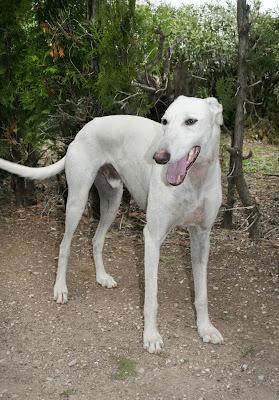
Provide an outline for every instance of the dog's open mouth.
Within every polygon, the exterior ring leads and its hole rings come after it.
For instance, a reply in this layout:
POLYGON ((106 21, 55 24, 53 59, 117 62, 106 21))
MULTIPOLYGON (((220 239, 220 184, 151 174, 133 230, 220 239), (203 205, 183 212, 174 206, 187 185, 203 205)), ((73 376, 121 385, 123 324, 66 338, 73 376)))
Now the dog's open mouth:
POLYGON ((176 162, 168 165, 167 169, 166 178, 168 183, 174 186, 180 185, 184 180, 189 170, 196 160, 200 152, 200 146, 194 146, 187 155, 182 158, 176 162))

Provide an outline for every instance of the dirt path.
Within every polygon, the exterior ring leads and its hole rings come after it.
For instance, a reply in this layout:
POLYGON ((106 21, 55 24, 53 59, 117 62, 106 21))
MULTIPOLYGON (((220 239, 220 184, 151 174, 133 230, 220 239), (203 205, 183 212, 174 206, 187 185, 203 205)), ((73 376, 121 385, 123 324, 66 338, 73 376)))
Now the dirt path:
POLYGON ((115 399, 167 400, 172 399, 203 400, 275 400, 279 397, 278 330, 278 250, 268 242, 251 243, 244 234, 215 229, 213 233, 209 267, 209 296, 211 317, 225 339, 224 346, 204 345, 197 336, 192 303, 192 281, 190 265, 189 241, 184 231, 177 231, 170 235, 162 249, 159 285, 159 326, 165 342, 165 351, 159 356, 151 355, 142 349, 143 247, 141 232, 127 226, 119 230, 119 220, 115 223, 106 241, 105 258, 108 269, 119 283, 118 288, 109 290, 96 285, 90 249, 91 229, 85 218, 79 228, 73 243, 68 282, 70 301, 63 307, 52 302, 52 286, 54 281, 59 242, 63 231, 63 220, 58 218, 42 219, 38 216, 39 209, 19 210, 3 207, 0 222, 1 291, 0 296, 1 339, 0 350, 0 399, 50 400, 55 399, 115 399))

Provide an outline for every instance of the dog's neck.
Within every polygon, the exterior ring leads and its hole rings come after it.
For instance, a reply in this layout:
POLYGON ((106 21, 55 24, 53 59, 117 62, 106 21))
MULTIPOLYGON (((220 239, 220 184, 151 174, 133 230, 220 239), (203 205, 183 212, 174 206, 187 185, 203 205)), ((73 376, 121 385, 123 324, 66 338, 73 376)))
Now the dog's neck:
POLYGON ((213 169, 219 164, 219 154, 220 132, 220 126, 214 125, 212 133, 211 141, 211 145, 207 152, 206 157, 198 158, 198 159, 189 172, 189 177, 193 185, 201 186, 204 182, 208 182, 210 177, 213 173, 213 169))

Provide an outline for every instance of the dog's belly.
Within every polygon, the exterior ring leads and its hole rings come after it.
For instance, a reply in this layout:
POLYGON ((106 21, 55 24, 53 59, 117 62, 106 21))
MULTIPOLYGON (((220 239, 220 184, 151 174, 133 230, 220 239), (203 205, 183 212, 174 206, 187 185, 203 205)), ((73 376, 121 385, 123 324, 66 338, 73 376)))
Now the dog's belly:
MULTIPOLYGON (((117 185, 117 181, 123 181, 130 193, 141 209, 145 210, 147 205, 148 187, 147 183, 142 181, 142 175, 135 177, 132 179, 127 178, 125 173, 120 175, 117 171, 112 164, 104 164, 99 170, 96 179, 97 181, 100 177, 104 177, 110 186, 113 188, 117 185)), ((134 175, 137 172, 134 168, 134 175)))

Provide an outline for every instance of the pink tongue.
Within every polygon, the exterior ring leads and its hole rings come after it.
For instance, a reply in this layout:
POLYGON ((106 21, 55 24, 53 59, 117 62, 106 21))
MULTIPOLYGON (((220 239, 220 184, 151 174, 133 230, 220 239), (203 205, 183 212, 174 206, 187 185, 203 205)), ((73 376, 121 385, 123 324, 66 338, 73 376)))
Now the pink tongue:
POLYGON ((171 164, 168 166, 166 176, 168 183, 175 186, 181 184, 184 179, 187 173, 187 168, 189 164, 188 155, 187 155, 175 163, 171 164))

